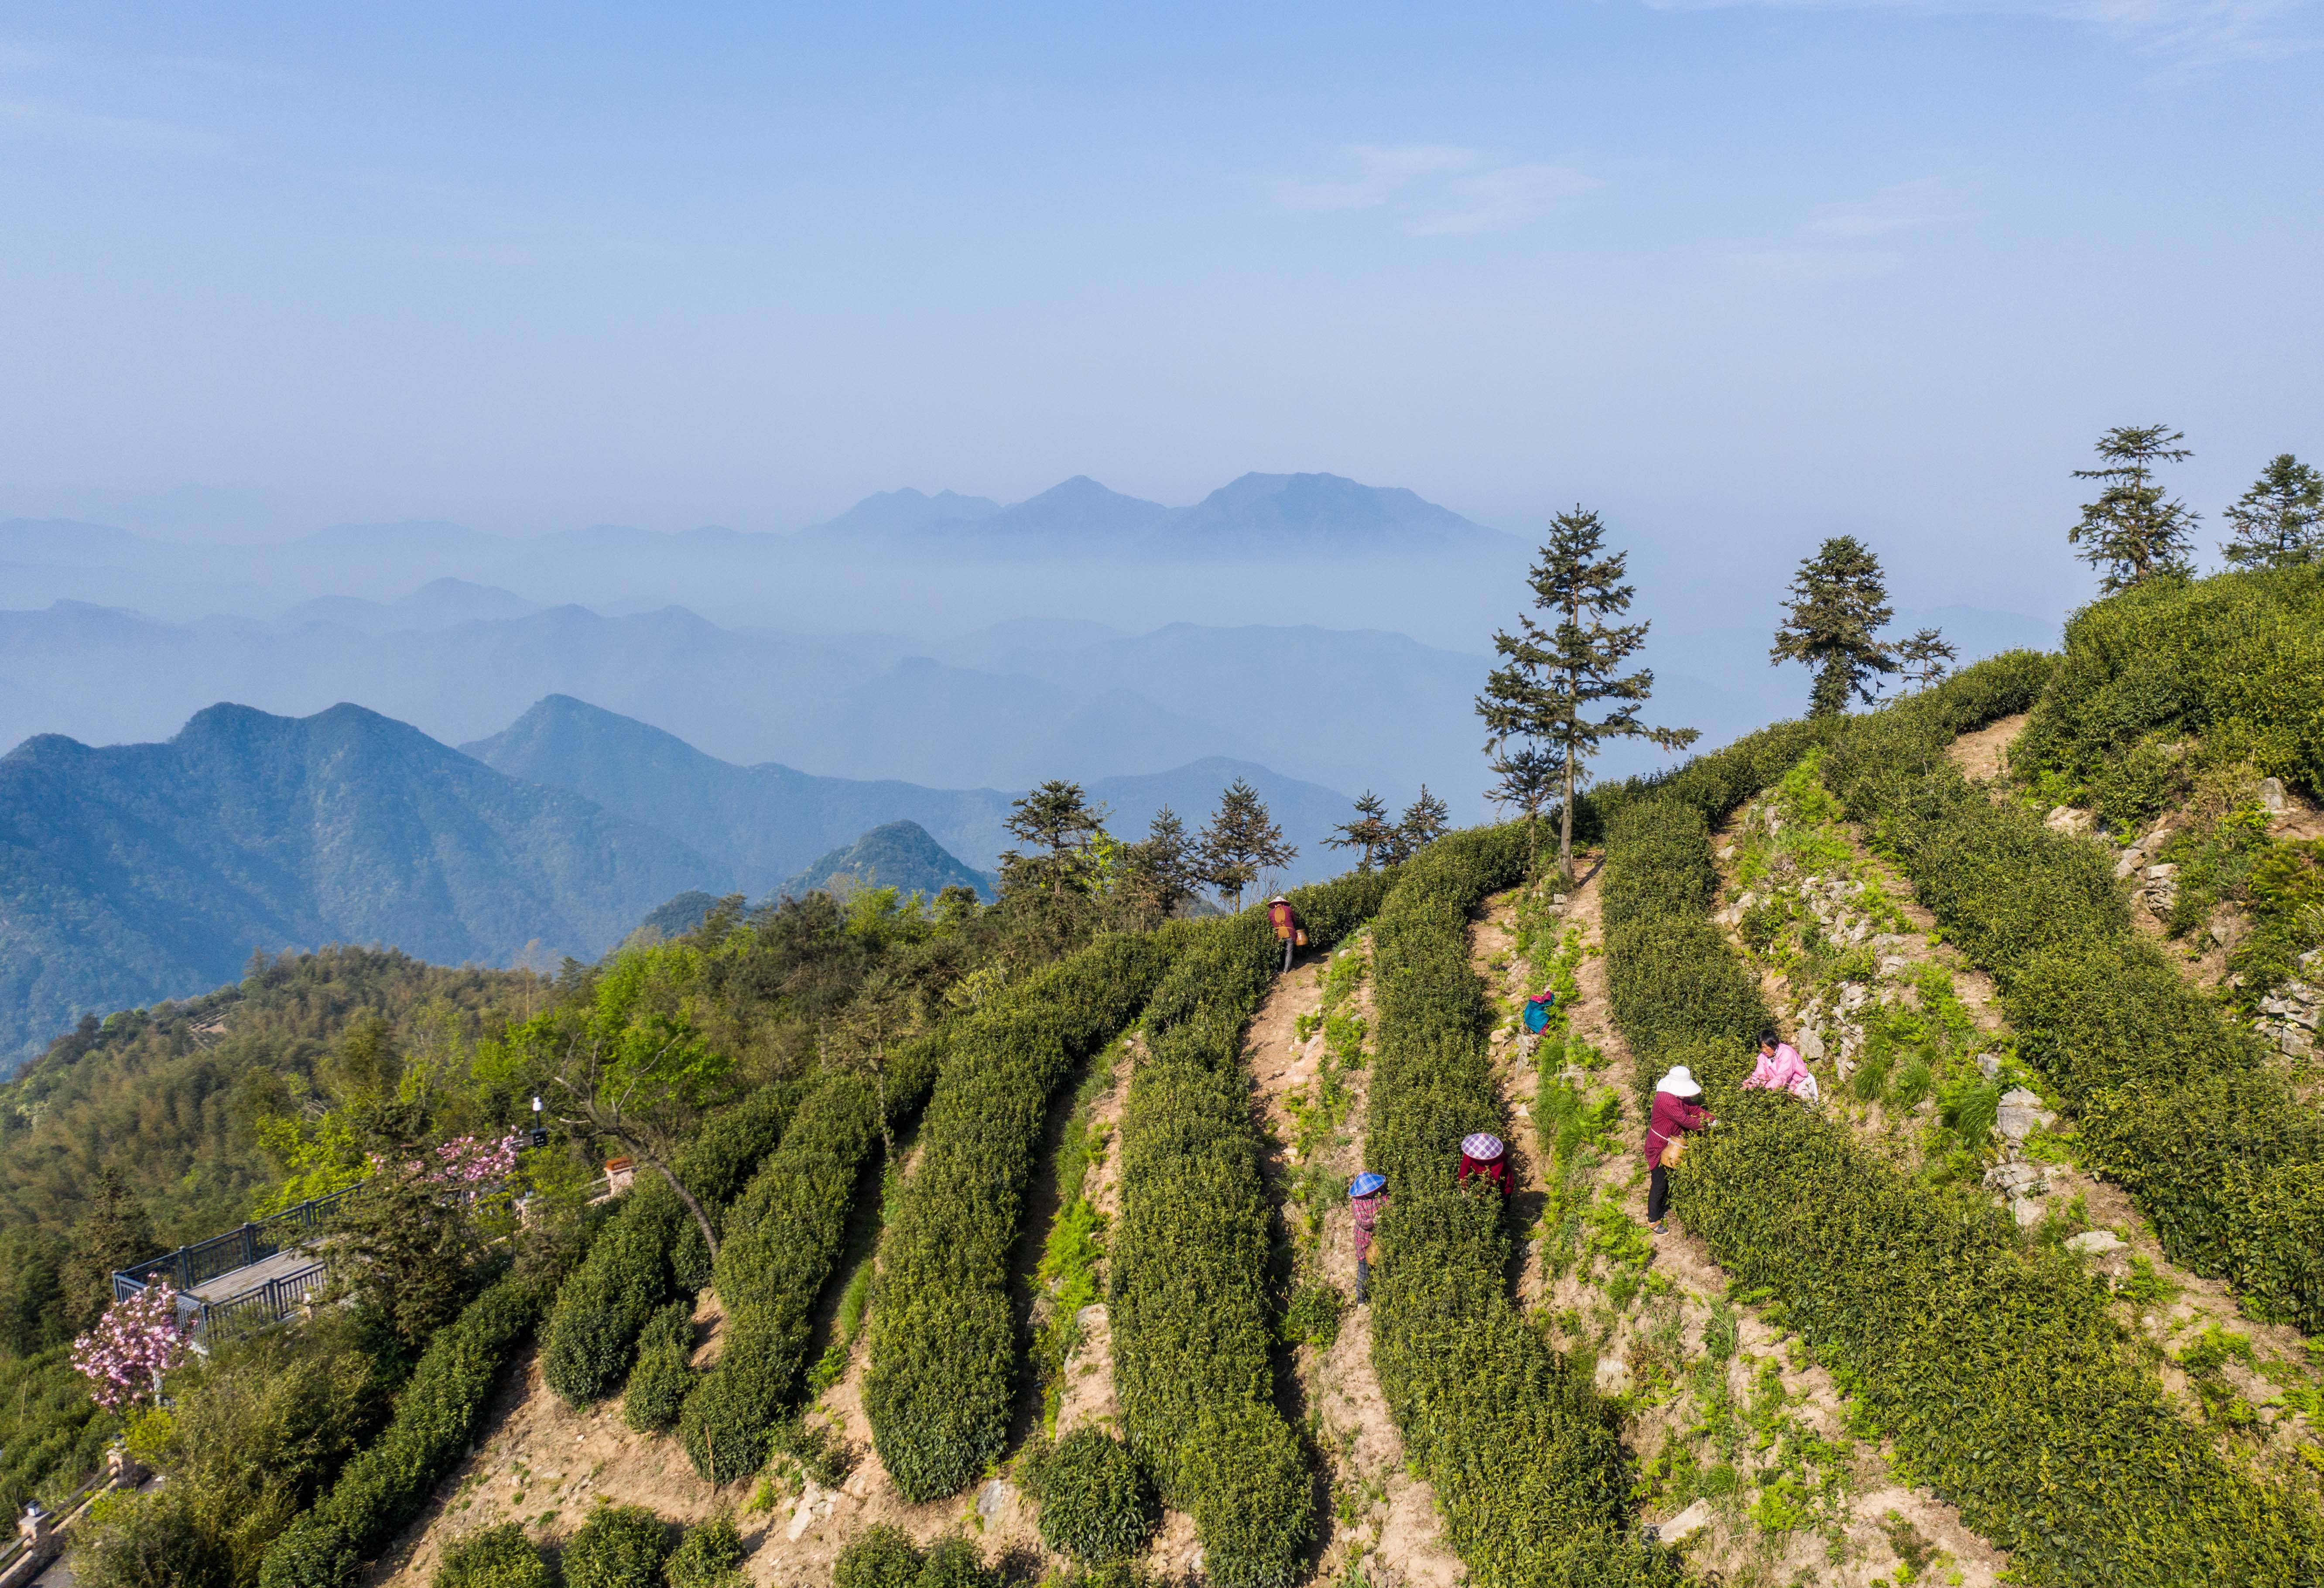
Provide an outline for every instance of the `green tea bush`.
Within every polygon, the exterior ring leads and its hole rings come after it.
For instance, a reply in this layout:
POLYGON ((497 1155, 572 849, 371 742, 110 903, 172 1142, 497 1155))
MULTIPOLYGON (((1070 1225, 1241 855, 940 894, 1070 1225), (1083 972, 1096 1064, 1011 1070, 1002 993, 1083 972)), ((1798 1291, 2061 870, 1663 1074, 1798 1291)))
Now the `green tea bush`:
POLYGON ((2266 1066, 2252 1035, 2230 1023, 2136 931, 2102 852, 2090 843, 2051 831, 2026 808, 1996 801, 1965 781, 1942 754, 1964 717, 1945 688, 1851 723, 1826 761, 1825 775, 1846 806, 1901 863, 1947 936, 1995 977, 2019 1039, 2018 1054, 2048 1079, 2076 1119, 2087 1163, 2128 1190, 2175 1261, 2232 1285, 2253 1315, 2324 1330, 2324 1121, 2266 1066))
MULTIPOLYGON (((798 1391, 813 1308, 836 1262, 859 1180, 881 1140, 878 1089, 860 1073, 824 1076, 803 1103, 782 1142, 731 1208, 714 1279, 726 1314, 726 1343, 719 1362, 694 1384, 680 1419, 680 1435, 697 1474, 728 1482, 759 1470, 767 1455, 766 1437, 798 1391)), ((898 1119, 921 1105, 946 1048, 942 1032, 907 1044, 891 1058, 887 1079, 890 1108, 898 1119)))
POLYGON ((1146 1546, 1159 1524, 1159 1510, 1147 1475, 1126 1445, 1099 1427, 1084 1427, 1069 1434, 1040 1462, 1038 1481, 1040 1535, 1048 1546, 1091 1566, 1133 1556, 1146 1546))
POLYGON ((671 1553, 670 1528, 652 1511, 643 1507, 604 1504, 596 1508, 565 1546, 561 1562, 566 1588, 659 1588, 665 1561, 671 1553))
POLYGON ((665 1565, 664 1574, 669 1588, 736 1588, 746 1550, 731 1512, 723 1511, 687 1530, 682 1540, 665 1565))
POLYGON ((623 1420, 634 1430, 648 1434, 665 1433, 678 1422, 694 1379, 689 1363, 693 1347, 692 1297, 681 1297, 654 1315, 640 1336, 636 1363, 623 1390, 623 1420))
MULTIPOLYGON (((691 1265, 684 1260, 687 1231, 698 1245, 699 1233, 678 1196, 658 1174, 642 1169, 579 1269, 566 1282, 544 1332, 541 1357, 544 1380, 570 1406, 585 1407, 616 1391, 629 1370, 639 1336, 650 1317, 675 1297, 691 1265)), ((800 1095, 798 1087, 788 1084, 762 1088, 712 1118, 680 1154, 672 1168, 714 1221, 780 1138, 800 1095)))
MULTIPOLYGON (((1678 913, 1701 917, 1710 905, 1707 819, 1724 813, 1678 799, 1649 799, 1626 810, 1611 828, 1605 874, 1609 992, 1643 1074, 1678 1061, 1695 1066, 1724 1122, 1694 1144, 1674 1176, 1674 1204, 1741 1289, 1763 1291, 1895 1443, 1902 1465, 1961 1510, 1965 1522, 2012 1553, 2015 1571, 2028 1583, 2313 1582, 2324 1540, 2314 1514, 2287 1492, 2238 1473, 2176 1411, 2090 1276, 2062 1252, 2018 1243, 2007 1220, 1982 1196, 1915 1183, 1826 1116, 1784 1098, 1739 1093, 1758 1021, 1735 977, 1742 963, 1717 934, 1692 931, 1678 913)), ((2022 697, 2018 688, 1980 691, 1983 711, 2022 697)), ((1932 716, 1960 706, 1940 698, 1932 716)))
POLYGON ((999 1588, 1002 1581, 1001 1574, 985 1565, 975 1545, 964 1537, 951 1536, 938 1540, 929 1547, 916 1588, 999 1588))
POLYGON ((1203 926, 1178 923, 1142 936, 1108 936, 1004 992, 958 1027, 923 1121, 917 1159, 882 1243, 881 1276, 874 1292, 865 1407, 880 1456, 901 1494, 917 1502, 959 1491, 997 1458, 1005 1444, 1017 1349, 1007 1279, 1049 1095, 1076 1063, 1100 1048, 1137 1014, 1180 948, 1203 926))
POLYGON ((259 1573, 259 1588, 351 1588, 364 1562, 422 1510, 435 1486, 468 1449, 503 1366, 546 1310, 558 1275, 521 1269, 489 1287, 433 1337, 401 1392, 393 1417, 376 1441, 345 1463, 327 1496, 286 1528, 268 1549, 259 1573))
POLYGON ((1629 1479, 1616 1412, 1595 1393, 1589 1368, 1553 1350, 1516 1308, 1505 1282, 1511 1249, 1497 1194, 1454 1185, 1459 1139, 1470 1131, 1504 1127, 1486 1048, 1493 1015, 1468 959, 1469 913, 1486 894, 1520 881, 1527 861, 1522 826, 1463 832, 1441 840, 1405 866, 1372 928, 1379 1043, 1371 1087, 1366 1163, 1388 1174, 1392 1202, 1382 1216, 1374 1251, 1373 1360, 1415 1472, 1433 1483, 1450 1543, 1478 1588, 1536 1588, 1546 1583, 1675 1584, 1683 1579, 1674 1554, 1638 1543, 1629 1512, 1629 1479))
POLYGON ((892 1525, 880 1524, 862 1531, 842 1550, 834 1565, 834 1588, 915 1588, 924 1569, 924 1556, 906 1533, 892 1525))
POLYGON ((449 1541, 432 1579, 432 1588, 553 1588, 555 1578, 547 1562, 527 1537, 522 1523, 511 1522, 465 1534, 449 1541))
MULTIPOLYGON (((1241 1055, 1241 1029, 1276 980, 1282 952, 1262 909, 1213 925, 1181 955, 1146 1009, 1147 1052, 1133 1070, 1121 1122, 1121 1205, 1111 1244, 1109 1314, 1122 1426, 1138 1459, 1154 1472, 1166 1502, 1193 1516, 1205 1552, 1205 1574, 1226 1588, 1270 1588, 1296 1580, 1314 1524, 1312 1477, 1296 1437, 1275 1408, 1271 1355, 1276 1332, 1268 1292, 1270 1205, 1260 1171, 1260 1146, 1241 1055)), ((1370 872, 1292 893, 1313 949, 1327 950, 1378 909, 1394 873, 1370 872)))
POLYGON ((2184 788, 2197 763, 2247 762, 2312 791, 2324 791, 2324 569, 2311 567, 2229 574, 2189 582, 2158 582, 2085 607, 2067 626, 2065 651, 2052 685, 2012 755, 2019 768, 2053 774, 2122 826, 2143 820, 2184 788))

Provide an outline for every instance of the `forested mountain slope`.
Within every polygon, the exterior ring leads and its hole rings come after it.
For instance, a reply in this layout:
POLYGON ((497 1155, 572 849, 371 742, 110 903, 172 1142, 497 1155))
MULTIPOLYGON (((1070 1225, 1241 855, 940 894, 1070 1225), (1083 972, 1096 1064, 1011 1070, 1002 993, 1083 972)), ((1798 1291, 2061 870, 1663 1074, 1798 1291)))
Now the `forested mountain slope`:
POLYGON ((593 956, 616 941, 654 906, 689 887, 725 888, 726 868, 661 833, 609 814, 572 794, 512 780, 378 714, 346 705, 300 720, 223 704, 199 713, 168 743, 93 748, 55 735, 33 738, 0 760, 0 1058, 26 1057, 83 1013, 202 992, 234 979, 252 951, 343 942, 385 943, 436 963, 511 964, 528 952, 593 956))
POLYGON ((999 883, 995 873, 972 870, 942 847, 917 823, 902 820, 884 824, 863 834, 854 844, 825 854, 785 883, 783 892, 797 895, 819 887, 845 892, 860 887, 893 887, 905 895, 918 893, 932 900, 948 887, 968 887, 989 902, 998 896, 999 883))

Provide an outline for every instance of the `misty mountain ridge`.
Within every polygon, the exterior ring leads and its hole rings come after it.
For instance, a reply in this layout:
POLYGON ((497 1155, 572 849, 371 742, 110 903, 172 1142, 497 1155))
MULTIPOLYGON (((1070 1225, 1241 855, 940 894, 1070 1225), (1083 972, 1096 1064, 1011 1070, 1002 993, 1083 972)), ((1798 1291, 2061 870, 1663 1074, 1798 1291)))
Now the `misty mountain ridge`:
POLYGON ((602 953, 657 904, 688 888, 725 888, 728 869, 658 829, 611 814, 570 792, 511 779, 399 722, 349 704, 295 720, 231 704, 200 711, 168 743, 93 748, 57 734, 34 737, 0 759, 0 1064, 33 1051, 85 1010, 111 1010, 204 992, 237 977, 249 953, 340 942, 388 944, 437 963, 512 964, 521 958, 602 953))
MULTIPOLYGON (((614 814, 659 827, 727 866, 750 894, 774 892, 878 826, 908 820, 973 871, 991 872, 1003 850, 1016 845, 1004 827, 1014 796, 994 789, 934 788, 892 780, 866 781, 812 775, 779 764, 739 766, 706 753, 674 734, 568 696, 544 697, 501 734, 462 746, 462 752, 514 778, 570 791, 614 814)), ((1109 827, 1120 837, 1138 838, 1165 804, 1194 828, 1210 814, 1222 790, 1240 777, 1256 787, 1301 854, 1291 874, 1301 879, 1331 874, 1340 868, 1320 843, 1349 807, 1343 793, 1248 762, 1209 756, 1163 771, 1084 780, 1088 798, 1109 809, 1109 827)))

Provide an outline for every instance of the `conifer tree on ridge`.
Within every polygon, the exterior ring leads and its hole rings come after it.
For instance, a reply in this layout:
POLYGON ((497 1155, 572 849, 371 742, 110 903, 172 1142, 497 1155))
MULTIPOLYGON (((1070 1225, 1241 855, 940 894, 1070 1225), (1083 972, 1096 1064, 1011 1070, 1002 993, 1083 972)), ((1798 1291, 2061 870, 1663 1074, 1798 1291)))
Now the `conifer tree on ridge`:
POLYGON ((1604 528, 1597 513, 1577 507, 1557 516, 1529 577, 1536 608, 1556 614, 1554 628, 1545 630, 1528 614, 1520 614, 1517 632, 1496 632, 1493 643, 1505 663, 1491 674, 1475 706, 1489 729, 1486 753, 1499 755, 1512 740, 1524 740, 1545 752, 1563 787, 1560 874, 1571 885, 1573 796, 1587 762, 1609 738, 1646 738, 1672 752, 1694 742, 1698 730, 1648 727, 1637 713, 1652 693, 1653 673, 1646 669, 1624 676, 1620 667, 1644 644, 1649 623, 1609 623, 1628 609, 1635 592, 1624 580, 1628 553, 1604 554, 1604 528), (1618 703, 1602 717, 1588 714, 1603 703, 1618 703))

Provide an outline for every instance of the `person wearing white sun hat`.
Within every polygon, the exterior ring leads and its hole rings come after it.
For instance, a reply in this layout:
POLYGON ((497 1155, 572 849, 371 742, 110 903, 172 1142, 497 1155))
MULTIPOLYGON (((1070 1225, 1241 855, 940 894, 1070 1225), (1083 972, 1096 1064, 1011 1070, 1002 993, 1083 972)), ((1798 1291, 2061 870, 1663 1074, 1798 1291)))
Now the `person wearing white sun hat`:
POLYGON ((1676 1066, 1656 1082, 1648 1129, 1642 1148, 1650 1173, 1647 1219, 1656 1233, 1665 1233, 1665 1216, 1669 1195, 1665 1155, 1674 1162, 1683 1149, 1679 1138, 1688 1132, 1701 1131, 1715 1121, 1700 1101, 1702 1087, 1685 1066, 1676 1066))

